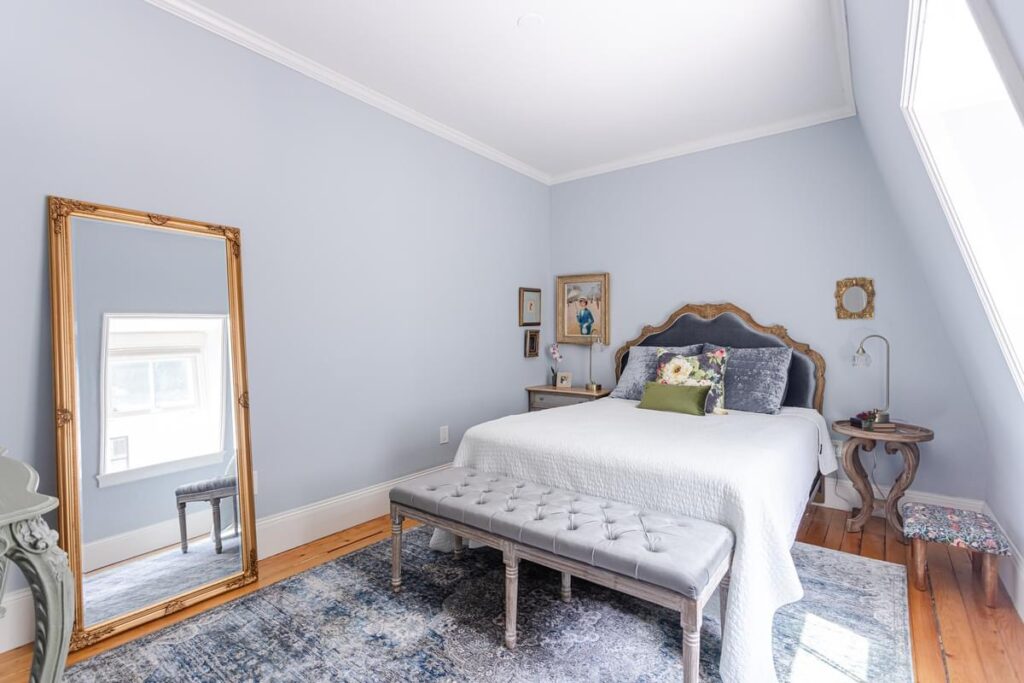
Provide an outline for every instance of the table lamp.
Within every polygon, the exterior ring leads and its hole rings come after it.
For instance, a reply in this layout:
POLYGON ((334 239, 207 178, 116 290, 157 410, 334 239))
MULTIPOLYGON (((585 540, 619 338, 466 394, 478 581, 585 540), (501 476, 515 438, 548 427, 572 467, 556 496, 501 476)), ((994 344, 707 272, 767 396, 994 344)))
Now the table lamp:
POLYGON ((879 423, 889 423, 890 394, 890 344, 887 338, 881 335, 875 334, 871 334, 862 339, 852 358, 852 363, 854 367, 869 367, 873 358, 865 351, 864 344, 871 339, 881 339, 885 344, 886 351, 885 384, 885 402, 884 407, 880 409, 876 409, 874 422, 879 423))

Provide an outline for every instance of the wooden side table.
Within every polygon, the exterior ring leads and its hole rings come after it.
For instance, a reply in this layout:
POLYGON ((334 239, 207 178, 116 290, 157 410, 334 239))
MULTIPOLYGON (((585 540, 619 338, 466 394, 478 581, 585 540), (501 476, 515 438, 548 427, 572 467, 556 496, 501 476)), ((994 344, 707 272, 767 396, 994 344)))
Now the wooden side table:
POLYGON ((860 532, 876 508, 884 506, 886 519, 896 532, 901 542, 906 542, 903 536, 903 522, 898 503, 915 478, 920 458, 918 443, 929 441, 935 437, 933 431, 924 427, 903 423, 896 423, 896 431, 871 431, 853 427, 847 419, 832 423, 832 430, 847 437, 842 452, 844 470, 861 497, 862 507, 847 522, 847 531, 860 532), (867 474, 860 459, 860 451, 869 452, 875 448, 877 442, 883 443, 886 452, 892 454, 899 452, 903 458, 903 470, 896 480, 886 499, 876 499, 867 474))
POLYGON ((74 616, 74 584, 68 565, 67 555, 57 545, 57 533, 51 530, 41 516, 59 505, 56 498, 37 493, 38 475, 29 465, 0 455, 0 598, 3 593, 5 572, 10 560, 21 569, 30 586, 35 604, 36 627, 30 680, 34 683, 49 683, 62 680, 74 616))
POLYGON ((602 389, 595 391, 590 391, 582 387, 562 388, 545 385, 527 387, 529 411, 534 411, 586 402, 607 396, 611 393, 611 389, 602 389))

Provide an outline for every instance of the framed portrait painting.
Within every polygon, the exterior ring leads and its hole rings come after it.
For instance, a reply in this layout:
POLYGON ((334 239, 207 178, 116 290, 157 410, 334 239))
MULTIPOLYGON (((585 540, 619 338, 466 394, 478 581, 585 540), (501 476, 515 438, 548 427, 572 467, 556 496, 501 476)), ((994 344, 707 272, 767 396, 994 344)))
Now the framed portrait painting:
POLYGON ((541 325, 541 289, 521 287, 519 289, 519 327, 541 325))
POLYGON ((524 351, 524 356, 527 358, 539 357, 540 330, 525 330, 524 351))
POLYGON ((598 341, 606 345, 610 343, 610 282, 608 273, 559 276, 556 279, 556 338, 558 343, 583 344, 588 345, 598 341))

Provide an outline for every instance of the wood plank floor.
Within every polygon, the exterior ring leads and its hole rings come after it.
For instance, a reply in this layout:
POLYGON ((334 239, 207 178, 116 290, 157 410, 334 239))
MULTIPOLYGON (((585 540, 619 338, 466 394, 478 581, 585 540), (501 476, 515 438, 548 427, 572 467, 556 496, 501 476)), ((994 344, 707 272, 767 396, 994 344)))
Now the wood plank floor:
MULTIPOLYGON (((965 550, 929 545, 929 590, 921 593, 908 584, 914 663, 918 681, 929 683, 941 681, 966 682, 1024 682, 1024 627, 1002 586, 996 609, 986 608, 978 577, 973 575, 970 560, 965 550)), ((382 517, 261 561, 259 581, 229 595, 210 600, 70 655, 69 665, 192 616, 200 612, 259 589, 317 565, 389 537, 388 518, 382 517)), ((909 557, 908 546, 901 545, 881 518, 872 518, 863 532, 851 533, 844 531, 848 513, 811 504, 805 514, 798 533, 800 541, 878 559, 907 564, 909 557)), ((31 657, 29 645, 0 655, 0 683, 22 683, 27 680, 31 657)))

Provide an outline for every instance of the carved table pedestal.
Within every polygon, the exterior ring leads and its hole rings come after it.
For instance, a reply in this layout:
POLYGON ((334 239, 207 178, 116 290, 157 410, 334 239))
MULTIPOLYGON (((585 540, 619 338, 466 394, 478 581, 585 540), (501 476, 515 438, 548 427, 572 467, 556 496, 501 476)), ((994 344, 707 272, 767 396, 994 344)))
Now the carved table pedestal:
POLYGON ((896 431, 869 431, 852 426, 847 419, 832 423, 832 430, 847 437, 842 452, 844 470, 861 497, 862 507, 852 511, 852 515, 847 522, 847 531, 855 532, 861 531, 876 507, 884 507, 886 519, 896 532, 900 541, 906 543, 903 534, 903 522, 899 509, 899 502, 915 477, 920 458, 918 443, 929 441, 935 437, 931 429, 904 423, 896 423, 896 431), (885 499, 876 499, 867 473, 860 459, 860 451, 871 452, 876 446, 876 442, 883 443, 886 453, 893 454, 898 452, 902 455, 904 467, 885 499))
POLYGON ((40 515, 57 507, 58 499, 37 493, 38 475, 29 465, 0 455, 0 598, 3 594, 6 574, 12 562, 19 567, 30 585, 35 605, 35 639, 30 679, 31 683, 50 683, 62 680, 74 616, 74 587, 66 555, 57 545, 57 533, 49 528, 40 515))

